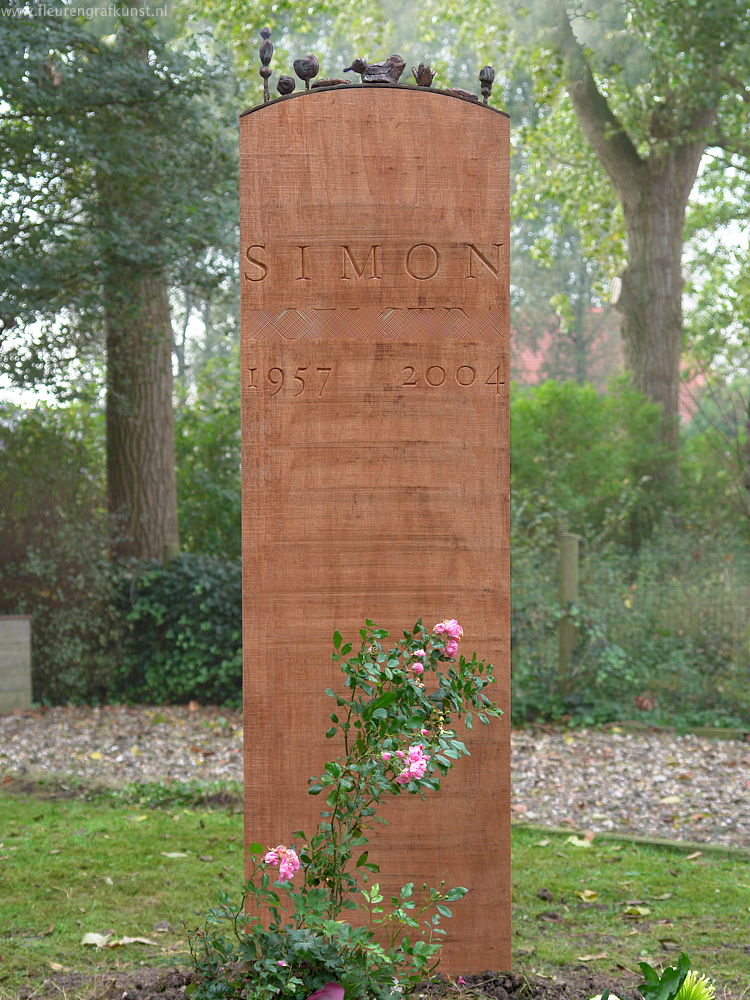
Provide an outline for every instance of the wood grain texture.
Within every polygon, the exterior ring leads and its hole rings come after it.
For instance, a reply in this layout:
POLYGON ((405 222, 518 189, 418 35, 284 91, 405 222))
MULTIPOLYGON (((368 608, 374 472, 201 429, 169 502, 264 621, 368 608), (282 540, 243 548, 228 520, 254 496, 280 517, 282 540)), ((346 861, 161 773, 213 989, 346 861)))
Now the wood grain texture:
MULTIPOLYGON (((333 629, 354 640, 366 616, 397 634, 422 615, 427 625, 455 616, 465 628, 464 646, 497 665, 496 699, 508 711, 508 213, 507 120, 489 109, 425 89, 353 87, 283 99, 241 119, 241 179, 244 619, 247 839, 272 845, 316 824, 320 802, 306 794, 307 779, 338 751, 323 736, 331 709, 323 689, 342 686, 330 656, 333 629)), ((510 967, 509 741, 507 716, 467 740, 473 756, 459 764, 437 796, 396 800, 372 845, 387 894, 407 881, 466 885, 471 890, 450 921, 441 970, 454 974, 510 967)))

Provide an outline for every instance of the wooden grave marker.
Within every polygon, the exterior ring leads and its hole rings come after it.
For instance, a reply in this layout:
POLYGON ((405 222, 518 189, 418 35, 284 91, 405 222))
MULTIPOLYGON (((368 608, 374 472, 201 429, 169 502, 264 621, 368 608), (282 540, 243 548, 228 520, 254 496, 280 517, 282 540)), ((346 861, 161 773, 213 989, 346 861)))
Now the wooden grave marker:
POLYGON ((451 975, 510 967, 508 363, 508 119, 491 108, 426 88, 367 85, 314 90, 263 104, 241 116, 241 203, 244 665, 246 838, 272 846, 317 825, 321 801, 307 794, 307 782, 337 750, 323 736, 332 706, 323 689, 342 685, 331 655, 334 629, 353 641, 368 617, 397 637, 421 615, 426 626, 455 616, 465 628, 464 649, 496 664, 497 682, 490 694, 506 712, 504 718, 474 729, 467 742, 473 756, 459 762, 439 793, 396 799, 385 813, 390 821, 370 842, 386 897, 406 882, 468 886, 470 892, 447 922, 441 970, 451 975))

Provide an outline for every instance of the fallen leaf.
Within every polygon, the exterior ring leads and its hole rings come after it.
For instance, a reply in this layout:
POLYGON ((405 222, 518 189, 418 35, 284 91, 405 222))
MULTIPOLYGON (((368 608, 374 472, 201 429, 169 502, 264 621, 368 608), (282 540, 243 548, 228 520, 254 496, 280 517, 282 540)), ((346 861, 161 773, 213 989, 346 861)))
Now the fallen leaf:
POLYGON ((703 855, 703 851, 696 851, 686 856, 686 860, 691 861, 695 860, 703 855))
POLYGON ((535 842, 534 846, 544 847, 549 846, 551 840, 547 839, 542 839, 542 840, 535 842))
POLYGON ((607 953, 598 953, 600 954, 579 956, 578 955, 577 960, 583 962, 589 962, 598 960, 607 959, 608 957, 607 953))
POLYGON ((653 896, 653 900, 666 900, 672 898, 673 893, 670 892, 662 894, 653 896))
POLYGON ((545 901, 552 901, 554 897, 551 891, 546 888, 541 888, 537 893, 537 898, 541 899, 545 901))
POLYGON ((102 753, 98 751, 94 751, 89 754, 89 758, 93 760, 101 760, 103 757, 102 753))
POLYGON ((71 971, 70 967, 67 967, 57 962, 53 961, 48 961, 47 964, 49 968, 53 971, 58 972, 66 972, 71 971))
POLYGON ((595 900, 599 897, 599 892, 588 889, 585 889, 581 891, 576 891, 576 895, 580 898, 585 902, 591 902, 595 900))
POLYGON ((148 815, 138 815, 138 816, 131 817, 132 822, 144 822, 148 819, 148 815))
POLYGON ((203 856, 199 856, 199 860, 203 862, 212 862, 215 860, 213 856, 207 855, 201 855, 203 856))
POLYGON ((660 802, 664 804, 678 804, 681 800, 681 796, 672 794, 674 795, 669 795, 661 799, 660 802))
POLYGON ((651 909, 646 906, 628 906, 623 912, 624 916, 633 919, 638 919, 650 915, 651 909))
POLYGON ((112 937, 111 933, 104 935, 96 933, 85 933, 82 938, 80 944, 94 946, 101 948, 106 946, 112 937))
POLYGON ((51 855, 57 855, 61 853, 61 849, 53 849, 48 853, 51 855))
POLYGON ((669 938, 658 939, 662 948, 668 949, 670 948, 680 946, 681 942, 675 939, 669 938))
POLYGON ((114 885, 113 879, 109 876, 104 876, 103 879, 104 883, 111 886, 114 885))
POLYGON ((154 946, 159 944, 155 941, 144 937, 130 937, 124 936, 124 937, 107 942, 107 947, 112 948, 126 946, 132 944, 141 944, 154 946))
POLYGON ((160 852, 162 856, 172 859, 177 859, 186 858, 190 855, 180 852, 160 852))
POLYGON ((591 846, 592 840, 575 836, 571 836, 566 839, 565 843, 578 848, 587 848, 591 846))

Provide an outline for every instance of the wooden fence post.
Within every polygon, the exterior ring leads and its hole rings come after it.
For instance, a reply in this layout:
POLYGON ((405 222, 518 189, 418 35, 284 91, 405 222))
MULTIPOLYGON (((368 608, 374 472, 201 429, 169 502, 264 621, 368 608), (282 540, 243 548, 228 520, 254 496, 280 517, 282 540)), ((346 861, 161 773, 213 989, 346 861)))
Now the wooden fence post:
POLYGON ((578 641, 578 631, 570 617, 565 613, 571 605, 578 601, 579 591, 579 550, 580 536, 572 533, 561 533, 559 543, 560 583, 560 606, 563 613, 559 621, 558 636, 559 641, 558 664, 558 686, 562 696, 569 694, 573 684, 571 668, 572 655, 578 641))

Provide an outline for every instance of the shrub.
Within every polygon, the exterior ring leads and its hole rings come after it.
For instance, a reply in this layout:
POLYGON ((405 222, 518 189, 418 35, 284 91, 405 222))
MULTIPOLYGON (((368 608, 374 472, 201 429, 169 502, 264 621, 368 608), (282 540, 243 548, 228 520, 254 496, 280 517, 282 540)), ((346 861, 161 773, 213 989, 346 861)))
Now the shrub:
POLYGON ((185 551, 207 553, 229 559, 239 559, 241 540, 240 411, 239 362, 236 349, 229 357, 221 356, 209 362, 198 377, 195 400, 188 406, 178 408, 175 413, 175 442, 176 446, 179 519, 182 546, 185 551))
POLYGON ((633 545, 648 535, 670 488, 659 479, 665 453, 658 436, 658 407, 623 381, 616 381, 606 396, 591 386, 549 381, 529 389, 514 388, 511 400, 511 459, 514 518, 525 534, 534 536, 540 543, 555 537, 561 530, 614 539, 633 545))
POLYGON ((572 662, 572 689, 563 695, 557 672, 557 626, 560 616, 555 549, 531 547, 520 538, 514 542, 512 613, 513 698, 514 722, 562 718, 581 724, 630 719, 682 726, 703 724, 741 726, 750 725, 750 626, 745 615, 750 595, 750 551, 733 538, 707 537, 666 521, 637 552, 611 545, 597 549, 583 545, 581 560, 580 601, 571 614, 581 637, 572 662))
POLYGON ((82 404, 60 409, 42 405, 27 411, 5 403, 0 409, 0 614, 29 614, 32 618, 32 682, 34 699, 51 704, 103 699, 107 694, 110 651, 118 636, 118 625, 111 611, 111 568, 107 558, 109 527, 104 501, 103 423, 101 414, 82 404))
POLYGON ((193 699, 205 704, 239 705, 241 701, 242 667, 241 648, 241 571, 239 563, 211 557, 186 554, 172 560, 167 566, 156 563, 134 563, 121 574, 118 590, 118 609, 126 626, 119 661, 114 671, 113 693, 126 700, 159 703, 184 703, 193 699))

